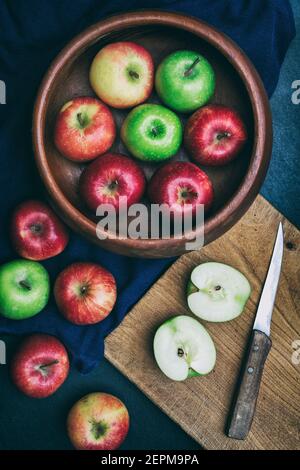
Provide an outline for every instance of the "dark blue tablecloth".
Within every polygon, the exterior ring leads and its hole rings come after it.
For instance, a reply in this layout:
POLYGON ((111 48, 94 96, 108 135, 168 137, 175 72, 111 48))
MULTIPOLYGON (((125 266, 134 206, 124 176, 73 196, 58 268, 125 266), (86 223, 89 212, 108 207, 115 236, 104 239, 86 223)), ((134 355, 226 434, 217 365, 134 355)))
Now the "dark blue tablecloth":
MULTIPOLYGON (((276 85, 281 64, 288 46, 295 33, 294 24, 289 2, 284 0, 237 0, 137 1, 57 0, 5 1, 0 2, 0 79, 6 83, 7 104, 0 104, 0 157, 1 161, 0 182, 1 199, 0 212, 0 263, 17 257, 10 245, 8 234, 8 222, 13 207, 22 200, 33 197, 43 198, 43 190, 34 165, 31 141, 31 119, 33 102, 40 81, 50 62, 69 39, 86 27, 109 14, 141 8, 162 8, 185 12, 205 20, 227 33, 247 52, 259 71, 270 97, 276 85)), ((44 311, 34 318, 18 322, 0 319, 0 333, 27 334, 33 332, 46 332, 58 336, 67 346, 77 367, 83 372, 87 372, 97 365, 103 354, 103 339, 122 319, 131 306, 137 301, 154 281, 173 260, 144 260, 130 259, 109 253, 72 234, 70 244, 63 254, 44 263, 50 274, 52 283, 59 272, 72 261, 85 260, 98 262, 111 270, 117 280, 119 294, 117 304, 112 314, 98 326, 78 327, 66 322, 59 313, 52 298, 44 311)))

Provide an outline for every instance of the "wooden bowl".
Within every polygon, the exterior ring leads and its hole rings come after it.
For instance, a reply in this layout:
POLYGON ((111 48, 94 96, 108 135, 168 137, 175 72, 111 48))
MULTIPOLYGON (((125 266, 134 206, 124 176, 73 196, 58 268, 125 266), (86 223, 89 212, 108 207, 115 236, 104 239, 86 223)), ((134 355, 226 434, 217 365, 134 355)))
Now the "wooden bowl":
MULTIPOLYGON (((214 68, 216 75, 216 90, 213 102, 231 106, 238 110, 246 124, 249 136, 248 143, 239 157, 227 166, 216 168, 204 168, 211 178, 214 186, 215 198, 214 204, 205 222, 204 236, 206 244, 216 239, 231 227, 247 210, 256 196, 264 179, 270 158, 272 143, 272 125, 268 100, 262 83, 253 65, 239 47, 227 37, 207 24, 196 19, 181 14, 158 11, 143 11, 114 16, 99 22, 76 37, 64 48, 50 67, 40 87, 35 106, 33 122, 33 138, 36 162, 42 179, 49 194, 51 203, 63 220, 73 229, 89 239, 109 250, 129 256, 158 258, 179 255, 185 252, 186 237, 165 239, 120 239, 110 232, 106 240, 99 240, 96 235, 96 219, 87 209, 78 196, 78 179, 85 165, 71 162, 60 155, 54 144, 53 132, 56 115, 64 103, 74 97, 82 95, 95 96, 89 83, 88 72, 92 59, 100 48, 111 42, 122 40, 130 40, 145 46, 151 53, 157 66, 162 59, 171 52, 180 49, 189 49, 196 50, 207 58, 214 68)), ((128 110, 112 110, 119 129, 128 110)), ((112 150, 127 153, 118 135, 112 150)), ((153 174, 155 166, 145 165, 144 169, 148 178, 153 174)), ((173 159, 187 160, 187 156, 183 148, 173 159)), ((157 97, 154 92, 149 101, 158 102, 157 97)), ((188 116, 181 116, 183 124, 188 116)))

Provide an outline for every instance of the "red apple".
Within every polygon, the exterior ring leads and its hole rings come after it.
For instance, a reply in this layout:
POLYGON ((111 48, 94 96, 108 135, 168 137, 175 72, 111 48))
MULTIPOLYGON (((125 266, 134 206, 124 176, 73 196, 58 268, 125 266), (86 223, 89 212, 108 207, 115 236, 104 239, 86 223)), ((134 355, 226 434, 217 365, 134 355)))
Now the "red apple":
POLYGON ((129 430, 129 414, 127 409, 123 403, 117 398, 109 394, 97 392, 87 395, 80 399, 72 408, 69 413, 67 421, 67 425, 69 437, 75 448, 79 450, 115 450, 122 444, 129 430))
POLYGON ((216 166, 226 164, 238 156, 247 139, 247 132, 244 124, 237 112, 234 110, 224 106, 213 104, 201 108, 190 117, 186 125, 184 140, 186 148, 196 162, 205 165, 216 166))
POLYGON ((126 197, 128 206, 139 201, 144 193, 145 187, 145 177, 143 172, 139 165, 131 159, 123 155, 114 153, 107 153, 90 164, 83 172, 80 179, 80 194, 87 205, 92 211, 96 211, 97 207, 101 204, 105 204, 109 203, 113 205, 118 212, 120 197, 126 197))
POLYGON ((175 161, 167 164, 159 168, 154 174, 150 182, 148 189, 149 197, 152 203, 161 204, 167 204, 175 215, 191 213, 195 214, 197 204, 204 204, 206 210, 210 209, 213 199, 213 189, 212 184, 207 174, 200 169, 195 164, 188 162, 183 162, 175 161))
POLYGON ((64 250, 68 242, 69 236, 65 227, 52 210, 51 208, 42 202, 34 200, 29 200, 20 204, 15 210, 12 217, 11 230, 11 237, 14 248, 21 257, 32 260, 44 260, 56 256, 64 250))
POLYGON ((100 50, 93 60, 90 70, 90 82, 92 87, 99 98, 109 105, 116 108, 126 108, 135 106, 147 100, 151 93, 153 87, 154 73, 154 66, 152 58, 148 51, 142 46, 132 42, 125 41, 108 44, 100 50))
POLYGON ((54 393, 63 383, 68 376, 69 368, 69 361, 67 352, 64 346, 59 340, 52 336, 41 334, 34 334, 24 340, 17 352, 12 360, 11 373, 13 382, 23 393, 31 397, 38 398, 45 398, 54 393))
POLYGON ((71 322, 78 325, 86 325, 98 323, 108 316, 114 306, 117 296, 115 279, 111 273, 101 266, 94 263, 82 262, 78 262, 69 266, 60 273, 55 282, 54 289, 54 293, 57 305, 62 314, 71 322))
POLYGON ((77 97, 65 104, 60 111, 57 117, 54 135, 55 144, 59 151, 66 157, 74 161, 86 161, 91 160, 104 153, 111 147, 114 141, 116 133, 115 123, 111 111, 102 102, 95 98, 89 97, 77 97))

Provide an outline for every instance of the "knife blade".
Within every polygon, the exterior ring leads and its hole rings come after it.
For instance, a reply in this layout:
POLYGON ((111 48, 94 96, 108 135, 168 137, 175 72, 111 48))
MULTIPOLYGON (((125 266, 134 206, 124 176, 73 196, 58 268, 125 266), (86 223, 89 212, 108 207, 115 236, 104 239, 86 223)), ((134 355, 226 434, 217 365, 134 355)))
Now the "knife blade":
POLYGON ((264 365, 272 344, 270 337, 272 315, 279 281, 282 263, 284 242, 284 237, 282 224, 280 221, 269 267, 259 303, 245 359, 244 366, 241 371, 236 392, 233 400, 233 404, 228 423, 227 435, 231 438, 242 440, 246 438, 250 430, 254 415, 262 377, 264 365))

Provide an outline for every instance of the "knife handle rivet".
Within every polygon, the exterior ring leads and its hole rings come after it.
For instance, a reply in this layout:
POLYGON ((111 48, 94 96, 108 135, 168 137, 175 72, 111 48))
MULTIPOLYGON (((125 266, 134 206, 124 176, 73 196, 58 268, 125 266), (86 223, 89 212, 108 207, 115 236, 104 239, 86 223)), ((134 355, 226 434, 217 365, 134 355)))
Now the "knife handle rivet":
POLYGON ((249 368, 248 366, 248 370, 247 370, 249 374, 252 374, 254 372, 254 368, 250 366, 249 368))
POLYGON ((253 350, 256 352, 259 350, 259 346, 256 344, 255 343, 253 350))

